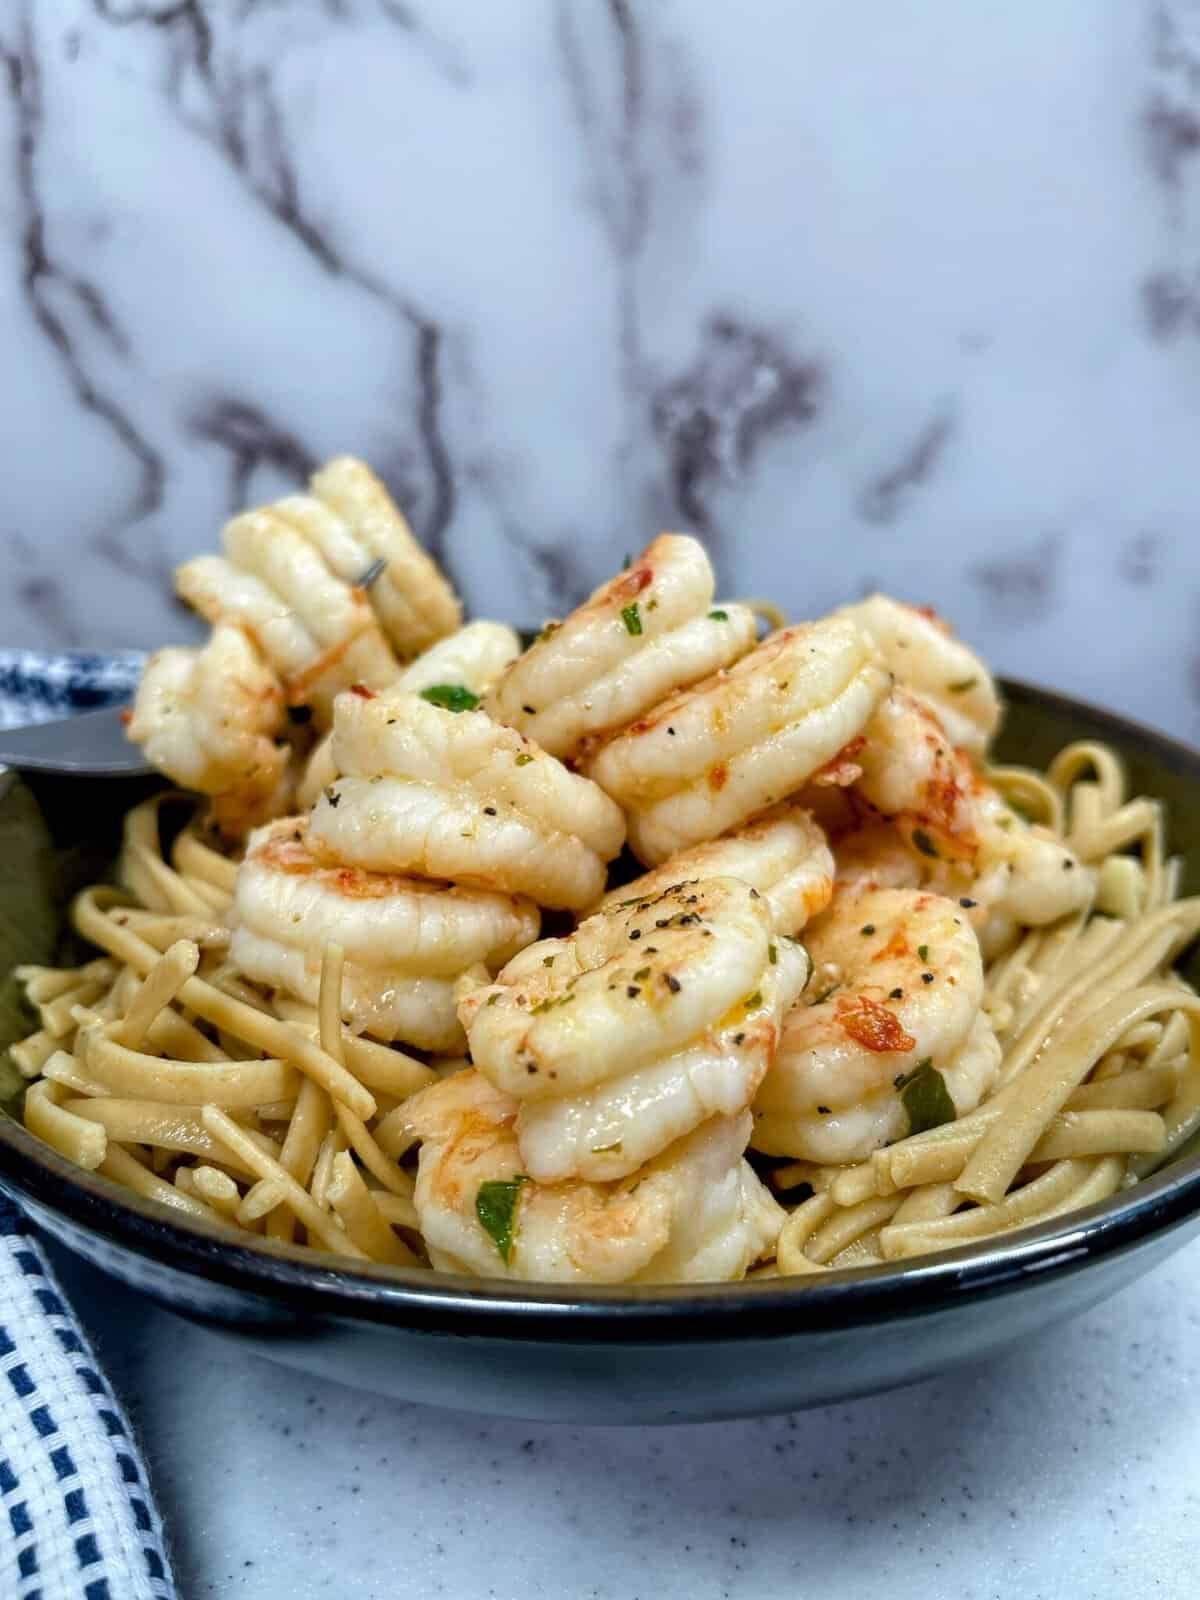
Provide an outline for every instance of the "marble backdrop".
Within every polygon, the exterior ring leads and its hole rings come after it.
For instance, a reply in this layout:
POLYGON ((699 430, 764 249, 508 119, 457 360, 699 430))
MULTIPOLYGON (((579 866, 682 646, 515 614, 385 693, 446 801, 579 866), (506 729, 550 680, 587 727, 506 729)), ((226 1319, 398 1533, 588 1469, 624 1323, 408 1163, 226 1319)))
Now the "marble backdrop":
POLYGON ((608 0, 2 0, 5 103, 0 124, 0 552, 0 642, 138 646, 188 636, 194 624, 169 599, 172 564, 213 544, 229 510, 293 485, 319 458, 348 449, 374 462, 475 609, 523 620, 562 610, 662 525, 708 538, 728 592, 770 593, 801 615, 878 585, 943 608, 1004 668, 1106 700, 1184 734, 1200 735, 1200 12, 1195 0, 1060 0, 979 6, 948 0, 608 0))

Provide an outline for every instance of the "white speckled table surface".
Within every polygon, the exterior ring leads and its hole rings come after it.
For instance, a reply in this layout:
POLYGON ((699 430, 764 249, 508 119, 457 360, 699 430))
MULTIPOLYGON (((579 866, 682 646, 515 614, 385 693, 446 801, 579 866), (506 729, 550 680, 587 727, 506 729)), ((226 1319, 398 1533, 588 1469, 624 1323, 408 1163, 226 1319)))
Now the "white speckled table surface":
POLYGON ((447 1595, 459 1600, 768 1600, 785 1595, 854 1600, 873 1592, 899 1600, 1180 1600, 1194 1595, 1200 1543, 1200 1242, 1095 1312, 1000 1358, 900 1392, 791 1416, 683 1428, 578 1430, 427 1409, 320 1382, 246 1354, 220 1335, 185 1324, 79 1266, 63 1265, 69 1288, 142 1435, 176 1561, 181 1593, 190 1600, 308 1600, 330 1595, 379 1600, 447 1595))

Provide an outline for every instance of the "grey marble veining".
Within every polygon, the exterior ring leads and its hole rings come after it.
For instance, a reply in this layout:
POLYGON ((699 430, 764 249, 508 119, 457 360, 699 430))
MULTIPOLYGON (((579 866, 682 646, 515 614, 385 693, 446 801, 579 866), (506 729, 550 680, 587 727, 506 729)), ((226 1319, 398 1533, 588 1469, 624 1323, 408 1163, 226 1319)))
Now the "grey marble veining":
POLYGON ((8 0, 0 10, 6 110, 0 123, 1 637, 10 644, 144 645, 187 636, 193 625, 169 597, 172 564, 213 544, 229 510, 293 484, 319 458, 350 449, 375 463, 476 610, 533 620, 564 608, 662 525, 693 529, 710 540, 728 592, 768 593, 802 615, 879 584, 943 608, 1002 668, 1077 690, 1189 735, 1200 734, 1200 471, 1200 7, 1192 0, 960 8, 928 0, 731 6, 675 0, 538 0, 502 7, 448 0, 8 0))

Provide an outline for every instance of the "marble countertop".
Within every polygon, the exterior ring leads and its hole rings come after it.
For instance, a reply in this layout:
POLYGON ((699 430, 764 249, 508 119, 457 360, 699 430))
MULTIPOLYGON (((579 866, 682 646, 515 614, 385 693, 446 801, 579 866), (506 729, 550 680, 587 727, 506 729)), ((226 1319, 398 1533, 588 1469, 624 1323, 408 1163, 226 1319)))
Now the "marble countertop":
POLYGON ((410 1406, 309 1378, 251 1355, 219 1335, 184 1323, 57 1254, 56 1263, 142 1436, 184 1595, 190 1600, 314 1600, 321 1595, 387 1600, 446 1595, 465 1600, 768 1600, 784 1595, 856 1600, 871 1592, 902 1600, 1181 1600, 1195 1593, 1200 1527, 1200 1241, 1107 1304, 1001 1358, 898 1392, 792 1416, 684 1428, 576 1430, 410 1406))
POLYGON ((18 378, 0 393, 4 470, 0 643, 143 647, 188 637, 192 624, 170 600, 172 564, 215 546, 224 517, 293 486, 321 459, 348 449, 372 461, 475 611, 535 624, 572 603, 665 525, 705 535, 727 594, 767 594, 804 617, 879 585, 945 612, 1000 670, 1062 686, 1192 737, 1200 732, 1197 426, 1200 422, 1200 0, 1058 0, 1050 7, 762 0, 751 8, 661 0, 481 6, 477 0, 4 0, 0 30, 8 113, 0 122, 0 348, 18 378))

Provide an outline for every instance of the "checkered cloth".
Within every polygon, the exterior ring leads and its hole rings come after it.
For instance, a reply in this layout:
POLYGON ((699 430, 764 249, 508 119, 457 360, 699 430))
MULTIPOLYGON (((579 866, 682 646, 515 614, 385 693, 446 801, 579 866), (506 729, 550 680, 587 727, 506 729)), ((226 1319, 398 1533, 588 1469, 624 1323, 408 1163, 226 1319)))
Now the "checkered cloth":
MULTIPOLYGON (((40 1247, 17 1208, 0 1195, 0 1598, 15 1600, 175 1600, 176 1591, 144 1465, 124 1411, 112 1393, 40 1247)), ((51 655, 28 651, 0 651, 0 727, 47 720, 126 699, 135 687, 143 657, 131 652, 108 657, 78 652, 51 655)))
POLYGON ((0 1196, 0 1552, 0 1596, 14 1600, 175 1600, 176 1591, 145 1469, 126 1416, 98 1368, 97 1361, 39 1246, 16 1207, 0 1196))
POLYGON ((102 707, 131 698, 145 659, 144 652, 126 651, 103 654, 82 651, 48 652, 0 648, 0 729, 47 721, 102 707))

